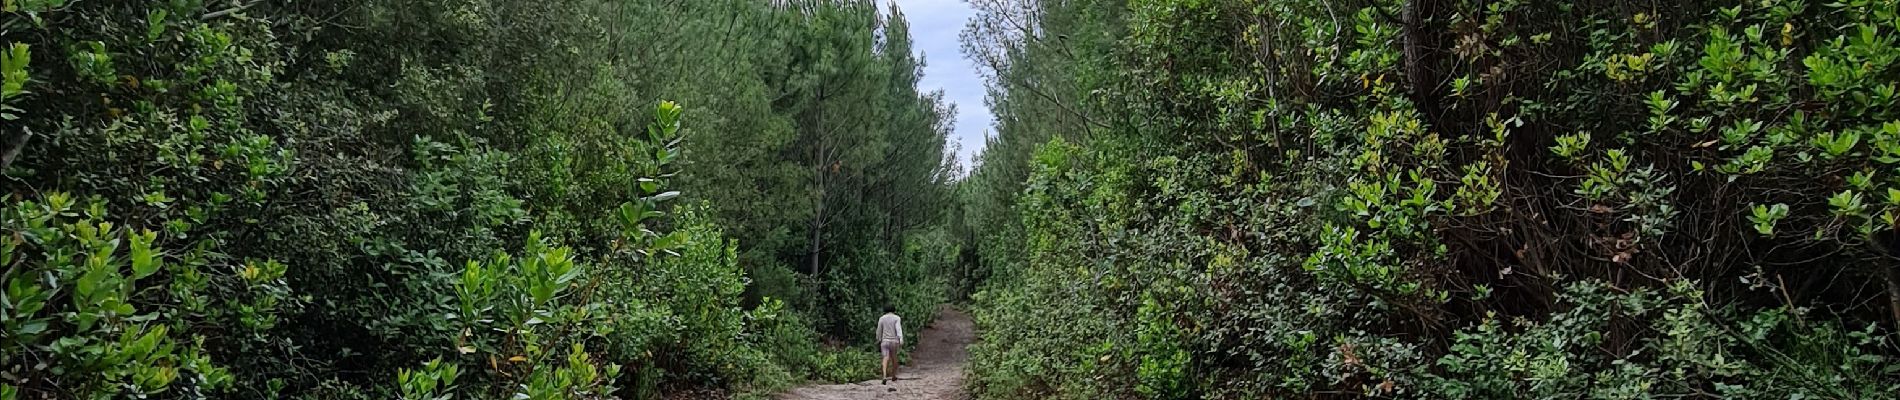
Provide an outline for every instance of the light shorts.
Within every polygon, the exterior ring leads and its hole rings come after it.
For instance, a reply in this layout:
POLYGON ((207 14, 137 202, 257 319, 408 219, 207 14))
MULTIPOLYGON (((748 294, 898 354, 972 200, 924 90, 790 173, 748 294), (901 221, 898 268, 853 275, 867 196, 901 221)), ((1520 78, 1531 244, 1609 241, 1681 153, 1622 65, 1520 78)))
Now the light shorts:
POLYGON ((884 340, 880 342, 880 349, 883 357, 888 358, 894 357, 902 343, 892 340, 884 340))

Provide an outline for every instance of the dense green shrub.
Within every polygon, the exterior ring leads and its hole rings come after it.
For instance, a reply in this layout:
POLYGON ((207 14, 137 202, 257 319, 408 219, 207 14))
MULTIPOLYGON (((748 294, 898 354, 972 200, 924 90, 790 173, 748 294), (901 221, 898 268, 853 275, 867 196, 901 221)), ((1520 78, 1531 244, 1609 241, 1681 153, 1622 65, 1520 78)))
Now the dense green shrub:
POLYGON ((104 201, 95 198, 82 208, 71 195, 56 192, 48 194, 44 202, 22 201, 0 210, 0 265, 7 265, 0 311, 0 359, 9 360, 3 372, 12 379, 2 385, 9 392, 24 391, 26 397, 97 398, 161 396, 215 396, 231 392, 235 380, 229 366, 213 359, 213 355, 235 354, 270 343, 263 335, 277 324, 280 313, 299 304, 282 278, 289 266, 272 260, 240 260, 219 252, 216 243, 121 226, 112 222, 104 201))
POLYGON ((1731 308, 1717 309, 1706 303, 1691 281, 1680 281, 1660 290, 1640 289, 1623 293, 1601 281, 1572 284, 1562 295, 1561 301, 1571 308, 1542 321, 1488 319, 1458 334, 1448 353, 1436 361, 1445 374, 1427 378, 1428 396, 1461 397, 1535 396, 1556 397, 1578 394, 1594 398, 1639 398, 1670 395, 1733 398, 1879 398, 1894 387, 1886 382, 1896 372, 1885 357, 1863 351, 1888 347, 1887 338, 1868 329, 1848 330, 1831 321, 1807 321, 1808 309, 1766 309, 1743 314, 1731 308), (1649 321, 1649 329, 1634 340, 1639 349, 1621 357, 1591 350, 1604 344, 1615 320, 1634 317, 1649 321))
POLYGON ((828 323, 838 330, 848 332, 838 336, 862 343, 874 344, 875 324, 886 305, 895 307, 909 328, 905 333, 913 339, 937 312, 937 307, 946 301, 944 289, 948 285, 934 271, 947 266, 946 248, 930 246, 951 246, 944 242, 919 238, 907 245, 902 255, 892 255, 879 252, 867 252, 855 259, 839 264, 825 280, 826 298, 831 299, 827 307, 832 309, 828 323))
MULTIPOLYGON (((516 397, 542 399, 605 396, 615 391, 612 385, 620 373, 620 364, 595 365, 582 339, 614 326, 601 320, 628 310, 609 309, 593 301, 586 291, 598 283, 580 284, 589 271, 573 258, 571 247, 553 247, 537 233, 533 233, 518 258, 501 252, 487 262, 471 261, 462 274, 456 290, 461 312, 455 315, 464 327, 454 349, 469 359, 470 370, 484 371, 495 384, 477 386, 469 391, 476 397, 516 397), (485 360, 488 370, 479 369, 485 360)), ((433 398, 442 393, 453 393, 450 383, 455 380, 455 365, 432 361, 421 370, 398 374, 405 392, 419 393, 419 398, 433 398), (435 384, 415 377, 423 374, 435 376, 435 384)), ((643 315, 635 314, 630 319, 639 319, 643 315)))
POLYGON ((965 34, 973 54, 992 63, 999 132, 968 182, 963 222, 988 279, 975 298, 983 340, 973 351, 977 395, 988 398, 1531 397, 1885 398, 1900 382, 1892 363, 1900 284, 1888 246, 1895 236, 1884 192, 1894 182, 1884 140, 1892 111, 1894 3, 1878 1, 1677 2, 1661 5, 1590 1, 1138 1, 1046 3, 978 2, 982 13, 965 34))

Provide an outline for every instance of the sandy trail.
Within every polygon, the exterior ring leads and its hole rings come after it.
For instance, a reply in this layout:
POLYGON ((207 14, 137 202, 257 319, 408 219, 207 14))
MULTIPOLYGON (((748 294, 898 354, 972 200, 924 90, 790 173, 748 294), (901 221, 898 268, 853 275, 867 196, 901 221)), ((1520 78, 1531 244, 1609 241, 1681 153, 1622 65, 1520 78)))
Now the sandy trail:
POLYGON ((885 386, 876 380, 844 384, 806 386, 794 389, 777 397, 781 400, 842 400, 887 399, 960 400, 969 397, 963 392, 964 372, 963 367, 967 359, 966 348, 974 339, 974 327, 969 315, 949 307, 943 307, 932 324, 919 335, 919 343, 912 358, 912 364, 900 367, 897 380, 885 386))

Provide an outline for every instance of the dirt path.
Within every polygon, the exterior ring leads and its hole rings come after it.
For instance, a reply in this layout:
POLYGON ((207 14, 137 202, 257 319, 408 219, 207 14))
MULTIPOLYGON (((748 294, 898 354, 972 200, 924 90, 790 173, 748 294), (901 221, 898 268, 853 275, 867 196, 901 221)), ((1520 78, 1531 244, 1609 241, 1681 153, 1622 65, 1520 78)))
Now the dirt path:
POLYGON ((901 366, 898 375, 899 380, 885 386, 876 380, 845 384, 807 386, 792 390, 779 396, 779 400, 852 400, 875 399, 961 400, 969 397, 963 392, 964 372, 963 367, 967 358, 966 346, 974 339, 974 326, 969 316, 958 310, 944 306, 933 323, 920 334, 911 365, 901 366))

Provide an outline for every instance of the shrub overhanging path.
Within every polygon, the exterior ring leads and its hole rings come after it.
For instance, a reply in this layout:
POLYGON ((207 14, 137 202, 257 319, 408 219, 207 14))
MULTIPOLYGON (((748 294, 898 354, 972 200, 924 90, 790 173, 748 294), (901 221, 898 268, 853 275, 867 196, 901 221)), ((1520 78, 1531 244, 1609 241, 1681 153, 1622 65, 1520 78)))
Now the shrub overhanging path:
POLYGON ((967 358, 967 346, 974 341, 974 325, 968 315, 956 309, 944 307, 931 325, 920 334, 911 364, 900 368, 897 381, 885 386, 874 380, 853 383, 809 386, 795 389, 780 396, 782 400, 914 399, 935 400, 952 400, 968 398, 963 390, 964 368, 967 358))

